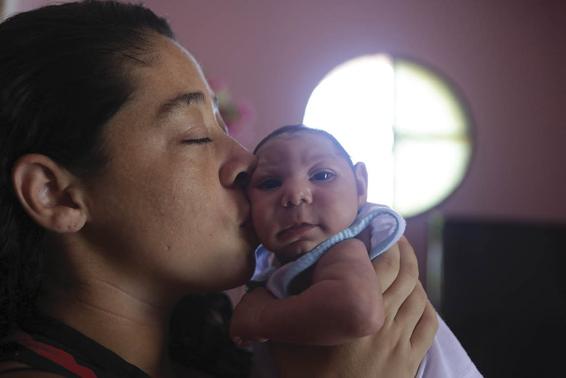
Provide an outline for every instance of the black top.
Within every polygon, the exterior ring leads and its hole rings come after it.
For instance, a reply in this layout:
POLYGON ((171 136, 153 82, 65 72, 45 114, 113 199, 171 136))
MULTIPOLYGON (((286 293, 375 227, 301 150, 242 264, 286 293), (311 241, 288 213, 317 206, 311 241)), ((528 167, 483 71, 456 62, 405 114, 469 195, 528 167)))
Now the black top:
POLYGON ((150 378, 142 370, 126 361, 113 352, 72 328, 54 319, 46 317, 39 317, 22 325, 22 328, 0 344, 0 361, 16 361, 24 363, 33 369, 56 373, 68 377, 95 378, 112 378, 117 377, 140 378, 150 378))
MULTIPOLYGON (((68 377, 95 378, 149 378, 147 374, 140 369, 85 335, 55 319, 38 314, 34 319, 20 324, 20 330, 0 342, 0 361, 18 361, 31 368, 17 368, 17 370, 37 370, 56 373, 68 377)), ((228 378, 242 378, 249 377, 252 365, 252 355, 250 351, 238 348, 231 342, 228 333, 232 309, 230 301, 223 292, 186 296, 178 305, 172 316, 170 333, 171 341, 169 347, 172 359, 177 363, 191 371, 190 377, 205 376, 228 378)))

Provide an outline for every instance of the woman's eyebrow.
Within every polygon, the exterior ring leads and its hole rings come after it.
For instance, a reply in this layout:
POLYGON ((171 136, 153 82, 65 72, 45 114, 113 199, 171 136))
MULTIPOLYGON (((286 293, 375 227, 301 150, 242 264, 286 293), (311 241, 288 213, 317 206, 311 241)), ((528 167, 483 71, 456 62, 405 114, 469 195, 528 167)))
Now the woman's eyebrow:
POLYGON ((156 116, 156 118, 161 118, 173 112, 178 108, 182 106, 188 106, 192 104, 205 102, 205 96, 203 92, 198 91, 196 92, 188 92, 182 93, 172 98, 167 100, 159 106, 156 116))

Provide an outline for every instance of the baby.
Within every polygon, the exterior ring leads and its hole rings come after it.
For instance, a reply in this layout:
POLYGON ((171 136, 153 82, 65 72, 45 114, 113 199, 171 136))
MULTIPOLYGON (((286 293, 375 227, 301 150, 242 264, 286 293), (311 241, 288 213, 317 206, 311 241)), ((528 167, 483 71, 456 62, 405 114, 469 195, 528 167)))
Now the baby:
MULTIPOLYGON (((347 153, 329 133, 300 126, 289 126, 277 130, 261 142, 255 150, 259 162, 249 185, 248 193, 252 207, 252 219, 259 238, 266 249, 273 252, 275 259, 264 259, 273 255, 260 252, 258 267, 266 260, 276 260, 278 265, 292 262, 324 241, 352 225, 362 207, 366 203, 367 187, 367 173, 363 162, 353 165, 347 153)), ((290 281, 289 293, 272 285, 272 292, 279 297, 297 294, 276 300, 264 287, 251 291, 237 308, 232 330, 234 335, 245 341, 270 339, 301 344, 334 345, 377 332, 384 320, 381 293, 368 253, 368 248, 361 239, 351 238, 340 242, 325 251, 312 267, 299 273, 296 279, 290 281)), ((257 270, 254 279, 259 280, 268 273, 257 270)), ((364 238, 369 239, 366 231, 364 238)))
MULTIPOLYGON (((367 204, 367 173, 363 163, 353 164, 345 150, 332 135, 324 131, 297 125, 280 128, 270 134, 259 143, 254 152, 258 158, 258 164, 251 178, 248 193, 252 208, 252 218, 255 229, 262 244, 256 251, 256 270, 252 282, 257 287, 246 294, 235 310, 231 326, 231 335, 237 343, 272 340, 280 342, 317 345, 336 345, 378 332, 383 322, 384 316, 381 292, 371 260, 394 244, 404 232, 405 221, 388 207, 367 204)), ((459 377, 481 376, 450 330, 441 320, 434 344, 420 367, 418 376, 459 377)))

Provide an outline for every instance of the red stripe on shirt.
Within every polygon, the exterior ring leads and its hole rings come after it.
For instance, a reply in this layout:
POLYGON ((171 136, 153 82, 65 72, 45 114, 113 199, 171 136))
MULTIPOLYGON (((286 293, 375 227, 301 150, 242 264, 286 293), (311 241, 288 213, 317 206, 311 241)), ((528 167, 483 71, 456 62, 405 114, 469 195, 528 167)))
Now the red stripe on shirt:
POLYGON ((97 378, 96 374, 90 369, 78 363, 72 355, 56 347, 36 340, 30 335, 24 332, 18 332, 11 338, 41 356, 63 367, 73 373, 82 378, 97 378))

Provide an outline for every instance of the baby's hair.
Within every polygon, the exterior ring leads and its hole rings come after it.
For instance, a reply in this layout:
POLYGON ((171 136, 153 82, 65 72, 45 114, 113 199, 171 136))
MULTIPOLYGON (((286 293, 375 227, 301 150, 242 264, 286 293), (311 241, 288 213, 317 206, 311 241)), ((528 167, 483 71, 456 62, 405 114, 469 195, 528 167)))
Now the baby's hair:
POLYGON ((317 129, 308 127, 303 124, 299 124, 295 125, 290 125, 284 126, 274 130, 262 139, 257 145, 253 151, 253 155, 257 154, 258 150, 267 142, 281 135, 285 135, 296 134, 300 132, 313 134, 322 136, 331 142, 336 148, 339 153, 348 163, 351 168, 354 169, 354 165, 352 161, 350 156, 346 150, 336 138, 331 134, 326 131, 321 129, 317 129))

